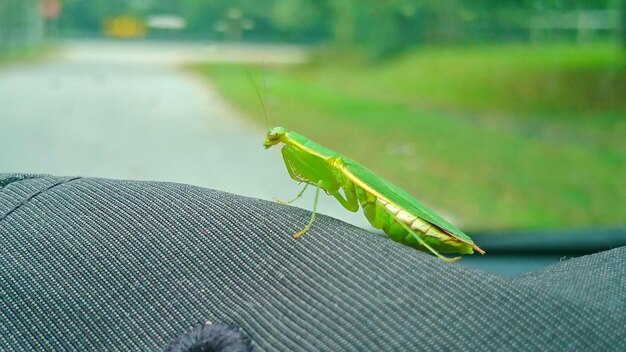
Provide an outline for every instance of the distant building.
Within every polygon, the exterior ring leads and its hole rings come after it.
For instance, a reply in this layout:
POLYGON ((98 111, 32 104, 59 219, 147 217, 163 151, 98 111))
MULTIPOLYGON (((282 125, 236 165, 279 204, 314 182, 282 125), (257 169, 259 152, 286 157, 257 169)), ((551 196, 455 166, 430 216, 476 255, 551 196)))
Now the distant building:
POLYGON ((531 17, 530 22, 531 39, 536 42, 545 39, 559 38, 564 35, 573 34, 579 43, 583 43, 591 41, 595 36, 617 32, 619 28, 619 13, 615 10, 574 10, 576 11, 560 12, 552 11, 531 17))

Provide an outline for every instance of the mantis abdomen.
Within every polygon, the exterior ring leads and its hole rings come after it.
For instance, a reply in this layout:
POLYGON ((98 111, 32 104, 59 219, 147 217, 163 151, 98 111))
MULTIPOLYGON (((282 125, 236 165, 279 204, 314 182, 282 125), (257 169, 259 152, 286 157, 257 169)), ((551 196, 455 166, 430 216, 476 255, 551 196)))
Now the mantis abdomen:
POLYGON ((357 197, 366 217, 372 226, 381 230, 394 241, 422 250, 426 249, 411 233, 409 229, 418 234, 424 242, 442 253, 449 253, 454 252, 464 254, 468 254, 472 253, 472 246, 462 246, 461 243, 434 226, 398 206, 378 198, 374 195, 359 187, 355 186, 357 197))

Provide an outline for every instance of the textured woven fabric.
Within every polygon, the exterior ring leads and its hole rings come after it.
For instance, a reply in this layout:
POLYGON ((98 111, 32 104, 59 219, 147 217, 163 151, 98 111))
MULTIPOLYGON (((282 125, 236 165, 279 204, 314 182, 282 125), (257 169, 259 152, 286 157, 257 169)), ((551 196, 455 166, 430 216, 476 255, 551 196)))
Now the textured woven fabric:
POLYGON ((190 328, 208 321, 219 321, 239 327, 250 338, 257 351, 451 350, 458 351, 492 350, 591 351, 626 351, 626 247, 570 260, 512 280, 438 260, 433 257, 328 217, 320 216, 311 231, 298 241, 290 235, 307 223, 309 213, 301 209, 182 184, 8 174, 0 177, 0 351, 159 351, 190 328))

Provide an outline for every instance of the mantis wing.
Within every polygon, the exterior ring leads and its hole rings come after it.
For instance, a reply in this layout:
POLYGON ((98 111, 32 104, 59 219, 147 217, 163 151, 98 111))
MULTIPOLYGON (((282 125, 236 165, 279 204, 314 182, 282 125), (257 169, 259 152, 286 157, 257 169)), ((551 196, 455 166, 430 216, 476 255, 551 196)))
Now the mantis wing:
POLYGON ((344 157, 343 160, 347 170, 355 177, 362 181, 362 183, 370 188, 376 193, 412 214, 426 221, 439 228, 463 242, 470 244, 475 244, 470 238, 459 229, 447 221, 406 192, 357 162, 344 157))

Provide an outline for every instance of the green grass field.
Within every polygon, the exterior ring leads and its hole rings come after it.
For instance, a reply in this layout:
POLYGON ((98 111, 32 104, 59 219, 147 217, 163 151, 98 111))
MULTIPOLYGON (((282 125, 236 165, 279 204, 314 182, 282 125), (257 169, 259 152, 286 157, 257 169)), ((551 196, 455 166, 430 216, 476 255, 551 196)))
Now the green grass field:
POLYGON ((354 60, 324 60, 298 67, 251 68, 223 65, 199 65, 192 67, 215 83, 225 97, 261 125, 265 125, 262 109, 245 69, 251 69, 257 81, 264 80, 266 88, 262 89, 273 124, 295 130, 362 163, 409 192, 465 229, 541 228, 626 224, 626 55, 610 43, 582 47, 564 45, 536 46, 511 45, 494 47, 430 48, 414 51, 392 61, 376 65, 366 65, 354 60))
POLYGON ((0 48, 0 66, 22 62, 35 60, 45 58, 55 51, 50 44, 41 44, 43 45, 33 48, 15 48, 11 50, 7 50, 6 48, 0 48))

